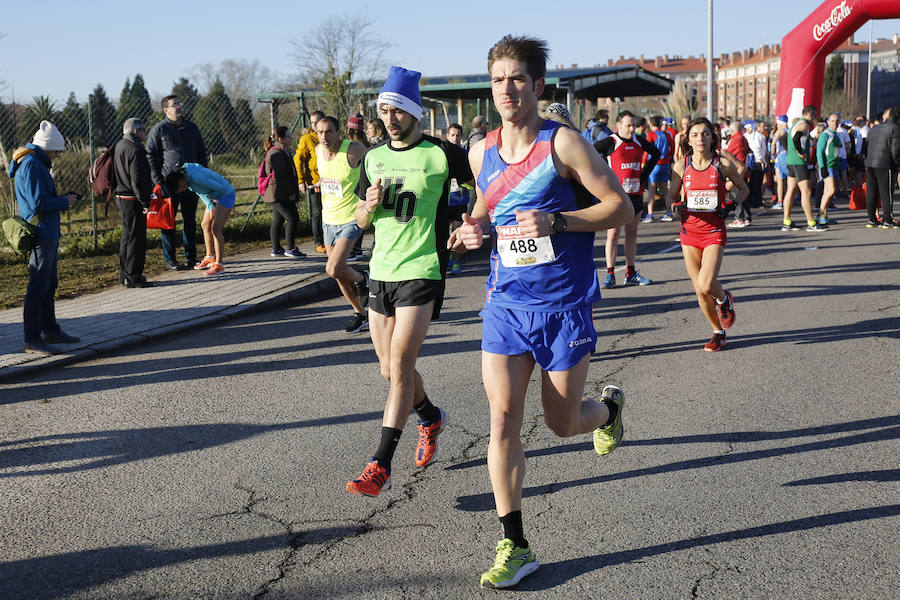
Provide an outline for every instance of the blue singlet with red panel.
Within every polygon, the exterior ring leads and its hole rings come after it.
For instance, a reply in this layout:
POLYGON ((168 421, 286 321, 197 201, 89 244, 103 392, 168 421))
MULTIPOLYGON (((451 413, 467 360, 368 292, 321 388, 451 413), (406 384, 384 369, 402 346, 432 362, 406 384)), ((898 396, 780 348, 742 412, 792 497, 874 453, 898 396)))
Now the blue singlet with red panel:
POLYGON ((565 232, 541 238, 522 238, 517 230, 516 210, 537 209, 548 213, 577 210, 576 198, 570 181, 560 176, 554 164, 552 151, 554 135, 561 124, 545 120, 529 153, 520 163, 508 164, 500 157, 498 146, 501 128, 488 133, 485 140, 484 156, 477 184, 482 191, 488 207, 494 244, 491 254, 491 271, 486 283, 486 303, 513 309, 548 312, 569 310, 600 299, 600 288, 593 260, 594 232, 565 232))

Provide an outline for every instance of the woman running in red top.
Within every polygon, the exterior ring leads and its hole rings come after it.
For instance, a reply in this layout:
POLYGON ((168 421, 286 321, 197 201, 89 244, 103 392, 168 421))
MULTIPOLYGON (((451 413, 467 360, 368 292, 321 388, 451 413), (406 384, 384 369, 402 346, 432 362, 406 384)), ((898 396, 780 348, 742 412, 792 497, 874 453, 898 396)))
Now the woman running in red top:
POLYGON ((719 141, 713 125, 705 118, 693 119, 688 127, 688 145, 684 158, 673 164, 670 192, 674 198, 680 194, 681 200, 672 206, 681 216, 681 242, 686 268, 698 298, 699 305, 713 329, 713 336, 703 349, 709 352, 719 351, 726 343, 725 331, 736 321, 732 295, 717 280, 727 239, 725 217, 735 202, 726 202, 726 179, 734 185, 736 203, 742 203, 750 191, 740 174, 734 158, 729 153, 718 153, 719 141))

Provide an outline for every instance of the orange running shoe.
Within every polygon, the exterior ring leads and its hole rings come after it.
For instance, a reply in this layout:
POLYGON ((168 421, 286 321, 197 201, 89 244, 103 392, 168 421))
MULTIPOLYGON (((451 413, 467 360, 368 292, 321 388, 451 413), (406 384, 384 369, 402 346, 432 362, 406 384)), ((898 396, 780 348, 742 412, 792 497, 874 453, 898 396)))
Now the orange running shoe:
POLYGON ((449 420, 449 414, 444 410, 439 408, 440 417, 437 421, 427 425, 420 421, 418 425, 419 436, 415 456, 415 464, 421 468, 431 463, 435 458, 437 450, 437 438, 449 420))
POLYGON ((194 264, 193 270, 205 270, 212 266, 216 262, 214 256, 205 256, 203 260, 195 265, 194 264))
POLYGON ((348 482, 345 489, 350 493, 374 497, 382 491, 390 490, 391 482, 390 472, 381 466, 373 457, 359 478, 348 482))
POLYGON ((225 269, 221 263, 213 262, 209 269, 203 272, 206 275, 216 275, 222 273, 225 269))
POLYGON ((721 325, 723 329, 729 329, 734 324, 736 317, 734 307, 734 298, 731 292, 726 290, 724 291, 725 297, 725 301, 722 305, 717 303, 716 307, 719 315, 721 325))

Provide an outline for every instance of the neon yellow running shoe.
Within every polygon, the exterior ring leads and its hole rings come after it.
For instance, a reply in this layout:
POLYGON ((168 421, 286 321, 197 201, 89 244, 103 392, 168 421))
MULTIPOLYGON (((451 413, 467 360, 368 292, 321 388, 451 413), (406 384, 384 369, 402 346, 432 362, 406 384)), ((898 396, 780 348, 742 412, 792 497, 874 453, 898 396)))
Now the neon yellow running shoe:
POLYGON ((601 401, 611 400, 618 408, 616 417, 611 425, 604 427, 595 429, 593 435, 594 447, 597 454, 602 455, 607 455, 616 449, 620 442, 624 432, 624 428, 622 422, 622 415, 625 398, 623 391, 618 387, 611 385, 607 385, 603 390, 601 394, 601 401))
POLYGON ((528 548, 517 547, 512 540, 505 538, 497 542, 497 554, 492 568, 481 575, 480 586, 486 588, 507 588, 515 585, 538 568, 539 563, 534 553, 528 548))

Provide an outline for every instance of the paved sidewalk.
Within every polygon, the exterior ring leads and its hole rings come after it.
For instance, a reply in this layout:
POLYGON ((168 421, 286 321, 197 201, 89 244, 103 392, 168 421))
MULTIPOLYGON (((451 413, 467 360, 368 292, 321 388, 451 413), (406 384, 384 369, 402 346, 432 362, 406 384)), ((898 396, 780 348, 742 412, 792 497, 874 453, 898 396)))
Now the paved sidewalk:
POLYGON ((207 276, 201 271, 167 272, 151 279, 154 287, 127 289, 118 285, 94 294, 58 301, 56 305, 57 319, 65 332, 82 338, 80 343, 57 346, 66 353, 52 356, 24 354, 22 307, 0 311, 0 382, 28 372, 81 361, 125 347, 189 329, 223 321, 258 310, 268 309, 278 305, 303 303, 340 294, 336 283, 324 273, 325 254, 315 254, 312 243, 300 246, 307 258, 271 258, 267 249, 225 258, 226 272, 217 276, 207 276))

